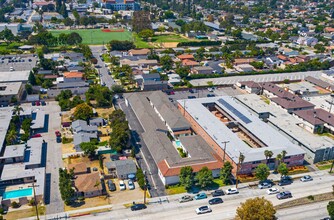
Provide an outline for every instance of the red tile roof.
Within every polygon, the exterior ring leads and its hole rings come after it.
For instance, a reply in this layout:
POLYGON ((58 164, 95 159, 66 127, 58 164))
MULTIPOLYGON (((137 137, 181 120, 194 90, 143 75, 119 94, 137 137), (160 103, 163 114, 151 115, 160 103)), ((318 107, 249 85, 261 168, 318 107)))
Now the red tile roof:
POLYGON ((79 72, 66 72, 62 74, 64 75, 63 76, 66 78, 82 78, 83 77, 83 73, 79 72))
POLYGON ((191 54, 184 54, 177 56, 177 57, 182 60, 187 59, 194 59, 194 56, 191 54))
POLYGON ((200 64, 198 62, 186 59, 184 60, 182 60, 182 65, 185 66, 197 66, 200 64))

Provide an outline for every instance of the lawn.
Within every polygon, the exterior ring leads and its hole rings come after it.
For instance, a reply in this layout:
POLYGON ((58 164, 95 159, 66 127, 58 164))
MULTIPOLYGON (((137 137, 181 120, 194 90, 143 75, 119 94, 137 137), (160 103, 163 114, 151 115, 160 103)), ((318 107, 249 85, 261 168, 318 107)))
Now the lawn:
MULTIPOLYGON (((4 214, 4 219, 18 219, 31 217, 36 216, 35 207, 29 207, 31 208, 8 212, 5 216, 4 214)), ((46 210, 45 206, 38 205, 38 212, 40 216, 43 216, 45 214, 45 210, 46 210)))
MULTIPOLYGON (((186 193, 187 191, 184 187, 179 184, 175 185, 173 185, 169 186, 166 190, 167 195, 172 195, 177 194, 186 193)), ((219 188, 220 187, 225 186, 222 181, 221 179, 217 178, 215 179, 214 179, 212 184, 205 189, 206 190, 215 190, 219 188)), ((196 191, 200 191, 199 186, 193 186, 193 189, 196 191)))
POLYGON ((168 42, 187 42, 192 41, 186 38, 184 38, 179 35, 174 35, 174 34, 172 35, 157 35, 153 37, 152 36, 151 42, 161 43, 168 42))
POLYGON ((104 32, 100 29, 81 29, 79 30, 50 30, 50 31, 54 36, 58 36, 62 33, 68 34, 72 32, 76 32, 81 36, 83 40, 82 43, 85 44, 99 45, 106 44, 110 41, 113 40, 119 40, 123 41, 127 40, 131 41, 132 37, 131 32, 127 31, 121 32, 104 32))
POLYGON ((135 33, 133 33, 134 45, 135 43, 136 48, 153 48, 148 42, 144 41, 135 33))

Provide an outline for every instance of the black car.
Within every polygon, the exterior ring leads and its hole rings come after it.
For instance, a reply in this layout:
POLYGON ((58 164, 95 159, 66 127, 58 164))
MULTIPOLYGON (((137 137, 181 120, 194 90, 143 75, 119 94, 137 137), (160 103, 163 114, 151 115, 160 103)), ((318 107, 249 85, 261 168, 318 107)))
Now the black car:
POLYGON ((209 202, 210 205, 218 204, 223 203, 223 200, 220 198, 212 198, 214 199, 210 199, 209 202))
POLYGON ((289 185, 293 182, 291 178, 289 177, 284 177, 282 178, 281 178, 280 182, 277 184, 280 186, 289 185))
POLYGON ((112 191, 116 191, 116 187, 114 183, 113 184, 112 180, 108 180, 107 182, 109 190, 112 191))
POLYGON ((215 94, 207 94, 207 97, 215 97, 215 94))
POLYGON ((56 137, 56 141, 57 143, 61 143, 62 142, 62 138, 60 137, 56 137))
POLYGON ((213 197, 222 196, 224 195, 224 191, 222 190, 216 190, 211 193, 213 197))
POLYGON ((192 93, 196 92, 192 89, 189 89, 190 94, 191 93, 192 93))
POLYGON ((196 99, 196 96, 188 96, 188 99, 196 99))
POLYGON ((145 209, 148 207, 144 204, 133 204, 135 205, 131 206, 131 211, 135 211, 145 209))

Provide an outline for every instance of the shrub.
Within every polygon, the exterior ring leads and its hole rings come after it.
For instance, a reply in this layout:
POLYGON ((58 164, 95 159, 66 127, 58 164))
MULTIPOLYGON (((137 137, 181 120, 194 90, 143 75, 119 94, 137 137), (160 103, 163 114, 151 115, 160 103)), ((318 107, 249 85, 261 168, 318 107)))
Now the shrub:
POLYGON ((20 204, 15 201, 14 200, 11 204, 11 207, 14 208, 19 208, 20 206, 20 204))
POLYGON ((28 202, 29 206, 34 206, 35 205, 35 201, 36 200, 33 199, 29 200, 29 204, 28 202))
POLYGON ((314 201, 314 196, 313 195, 309 195, 307 198, 310 200, 314 201))

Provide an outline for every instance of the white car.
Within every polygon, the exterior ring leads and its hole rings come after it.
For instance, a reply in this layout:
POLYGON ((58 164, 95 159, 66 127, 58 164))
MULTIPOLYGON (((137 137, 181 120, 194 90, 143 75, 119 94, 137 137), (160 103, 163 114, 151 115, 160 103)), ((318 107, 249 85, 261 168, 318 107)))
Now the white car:
POLYGON ((301 176, 300 181, 305 182, 312 181, 313 179, 310 175, 306 175, 302 177, 301 176))
POLYGON ((227 189, 226 192, 227 195, 234 194, 238 194, 239 193, 237 188, 229 188, 231 189, 227 189))
POLYGON ((279 189, 272 187, 273 188, 269 188, 267 191, 267 193, 268 195, 275 194, 279 193, 279 189))
POLYGON ((128 183, 129 189, 131 190, 135 189, 135 186, 133 181, 131 180, 129 180, 128 183))
POLYGON ((197 214, 202 214, 212 212, 211 208, 208 206, 204 206, 197 208, 196 211, 197 214))
POLYGON ((119 181, 120 190, 122 190, 120 191, 126 190, 126 186, 124 182, 125 181, 120 180, 122 181, 119 181))
POLYGON ((209 92, 213 92, 214 90, 214 88, 210 87, 208 89, 209 92))

